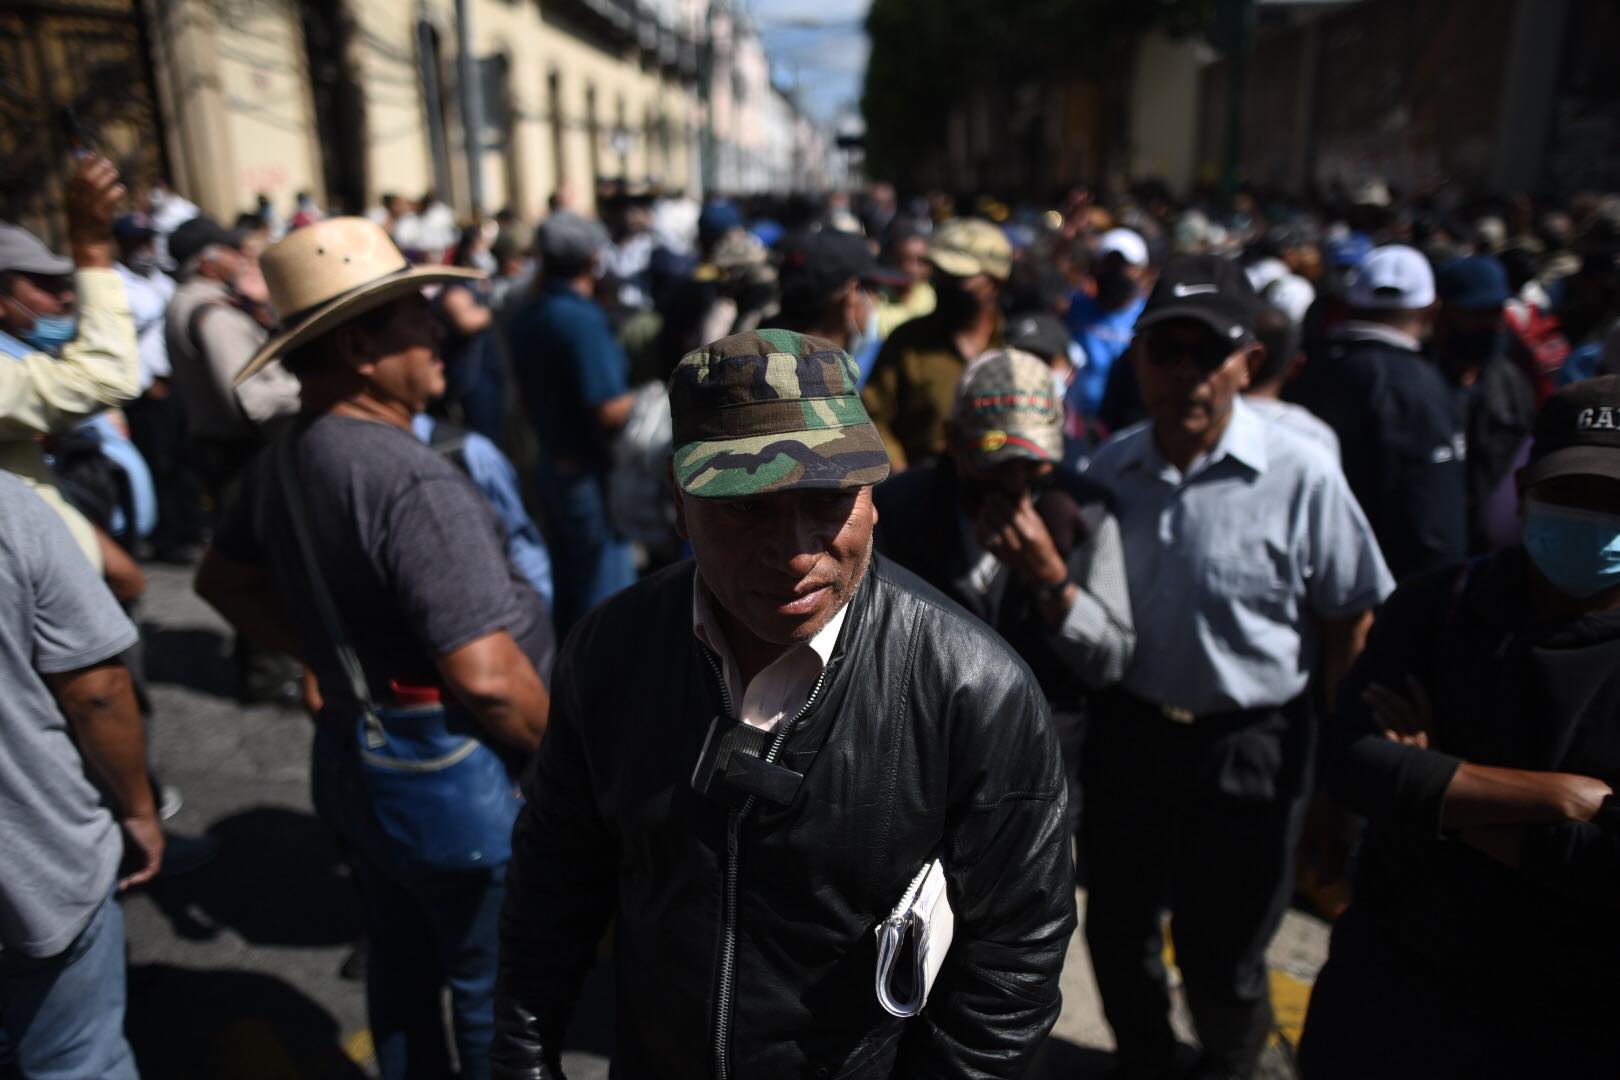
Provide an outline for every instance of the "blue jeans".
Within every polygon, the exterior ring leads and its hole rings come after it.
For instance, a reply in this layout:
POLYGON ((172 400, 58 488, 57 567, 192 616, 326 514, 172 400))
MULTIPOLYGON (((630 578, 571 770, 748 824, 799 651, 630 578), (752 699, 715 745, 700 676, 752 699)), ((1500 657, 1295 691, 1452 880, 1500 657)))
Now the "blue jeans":
POLYGON ((493 1002, 498 953, 498 921, 505 894, 505 865, 469 872, 430 871, 408 864, 378 825, 364 788, 355 745, 322 726, 316 736, 312 766, 316 810, 345 840, 359 895, 368 942, 367 1005, 379 1072, 383 1080, 438 1079, 451 1074, 440 1005, 441 989, 450 987, 453 1031, 461 1080, 484 1080, 490 1075, 489 1054, 493 1036, 493 1002))
POLYGON ((543 461, 541 477, 542 510, 553 541, 551 549, 556 599, 553 616, 558 641, 563 640, 571 626, 599 602, 635 583, 636 575, 630 543, 619 536, 608 516, 604 474, 589 469, 569 476, 543 461))
POLYGON ((107 898, 68 950, 43 960, 0 953, 0 1064, 11 1062, 30 1080, 137 1080, 138 1072, 123 1030, 126 999, 125 942, 121 909, 115 898, 107 898))

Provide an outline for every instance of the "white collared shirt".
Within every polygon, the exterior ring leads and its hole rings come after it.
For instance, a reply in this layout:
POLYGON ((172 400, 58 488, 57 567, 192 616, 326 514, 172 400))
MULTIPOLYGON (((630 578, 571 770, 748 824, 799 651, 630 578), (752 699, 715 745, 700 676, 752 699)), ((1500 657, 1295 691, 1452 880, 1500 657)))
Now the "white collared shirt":
POLYGON ((841 607, 831 620, 807 642, 790 646, 742 688, 739 669, 714 613, 711 595, 698 573, 694 578, 693 603, 693 631, 696 637, 719 657, 726 686, 737 720, 769 733, 785 718, 791 718, 804 706, 831 657, 848 609, 847 603, 841 607))

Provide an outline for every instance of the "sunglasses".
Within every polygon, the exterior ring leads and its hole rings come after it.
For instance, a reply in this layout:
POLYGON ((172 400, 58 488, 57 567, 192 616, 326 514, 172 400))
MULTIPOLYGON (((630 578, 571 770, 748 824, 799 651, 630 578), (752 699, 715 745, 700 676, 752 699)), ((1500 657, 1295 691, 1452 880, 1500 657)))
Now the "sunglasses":
POLYGON ((1147 358, 1156 366, 1169 369, 1175 367, 1184 359, 1190 360, 1196 369, 1205 374, 1213 373, 1222 367, 1233 354, 1233 345, 1217 338, 1209 338, 1194 342, 1174 339, 1159 335, 1147 335, 1142 339, 1147 358))

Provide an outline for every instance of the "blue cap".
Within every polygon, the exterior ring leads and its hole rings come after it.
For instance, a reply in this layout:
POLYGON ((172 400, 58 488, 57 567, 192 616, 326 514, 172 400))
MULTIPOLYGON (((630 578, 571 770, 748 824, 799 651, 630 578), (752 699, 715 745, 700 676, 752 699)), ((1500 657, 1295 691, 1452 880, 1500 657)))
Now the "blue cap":
POLYGON ((700 241, 706 245, 732 229, 743 226, 743 216, 736 205, 728 201, 720 200, 708 204, 702 208, 698 221, 700 241))
POLYGON ((1327 257, 1330 266, 1337 268, 1358 268, 1374 248, 1371 239, 1364 234, 1355 232, 1333 241, 1327 245, 1327 257))
POLYGON ((1505 303, 1510 295, 1505 269, 1496 258, 1488 256, 1470 256, 1452 260, 1440 268, 1436 277, 1436 287, 1439 298, 1449 306, 1467 310, 1485 310, 1499 307, 1505 303))
POLYGON ((759 219, 749 225, 749 230, 766 248, 774 248, 785 234, 785 228, 779 223, 770 219, 759 219))
POLYGON ((146 239, 156 235, 157 231, 146 213, 135 212, 118 217, 112 225, 112 232, 119 241, 132 242, 146 239))

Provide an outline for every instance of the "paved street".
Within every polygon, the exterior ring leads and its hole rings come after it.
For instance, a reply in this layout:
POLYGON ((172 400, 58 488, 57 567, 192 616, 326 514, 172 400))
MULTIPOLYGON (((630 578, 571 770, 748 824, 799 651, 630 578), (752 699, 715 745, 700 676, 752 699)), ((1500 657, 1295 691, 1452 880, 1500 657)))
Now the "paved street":
MULTIPOLYGON (((311 726, 301 714, 268 707, 241 708, 233 698, 224 623, 191 594, 188 571, 150 565, 150 590, 137 616, 145 626, 157 716, 152 734, 153 757, 163 781, 180 787, 186 803, 168 827, 180 834, 212 833, 222 844, 217 861, 193 873, 160 881, 125 903, 131 959, 129 1029, 147 1080, 320 1080, 371 1076, 362 985, 337 976, 358 929, 357 904, 330 837, 311 811, 306 779, 311 726)), ((1076 937, 1063 978, 1064 1014, 1036 1072, 1043 1077, 1096 1077, 1106 1068, 1108 1040, 1084 948, 1076 937)), ((1326 928, 1315 920, 1292 912, 1272 950, 1274 1000, 1284 1034, 1296 1039, 1310 982, 1325 956, 1326 928)), ((574 1080, 606 1076, 605 985, 591 987, 568 1066, 574 1080)), ((1279 1048, 1268 1057, 1267 1076, 1287 1077, 1286 1054, 1279 1048)))

